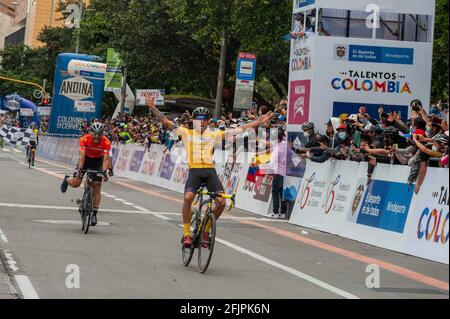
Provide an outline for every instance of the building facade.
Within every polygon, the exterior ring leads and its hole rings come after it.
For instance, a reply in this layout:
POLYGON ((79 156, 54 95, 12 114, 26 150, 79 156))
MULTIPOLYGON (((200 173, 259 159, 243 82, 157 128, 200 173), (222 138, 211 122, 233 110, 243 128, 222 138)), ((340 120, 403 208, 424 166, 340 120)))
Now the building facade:
POLYGON ((22 42, 31 47, 35 48, 43 45, 38 39, 40 32, 46 27, 58 27, 63 25, 62 14, 58 12, 59 0, 0 0, 0 49, 9 44, 16 44, 22 42))

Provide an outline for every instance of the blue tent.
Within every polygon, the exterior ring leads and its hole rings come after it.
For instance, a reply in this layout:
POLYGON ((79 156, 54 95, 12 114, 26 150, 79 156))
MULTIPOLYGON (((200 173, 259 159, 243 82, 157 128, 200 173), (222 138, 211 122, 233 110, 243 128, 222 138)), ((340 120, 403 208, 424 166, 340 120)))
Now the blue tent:
POLYGON ((16 94, 12 94, 0 99, 0 110, 13 111, 21 111, 16 109, 11 110, 8 102, 15 101, 17 102, 21 109, 29 109, 33 110, 33 116, 26 117, 24 116, 19 116, 19 120, 22 127, 27 128, 32 122, 36 123, 39 128, 40 124, 40 118, 37 106, 32 102, 16 94))

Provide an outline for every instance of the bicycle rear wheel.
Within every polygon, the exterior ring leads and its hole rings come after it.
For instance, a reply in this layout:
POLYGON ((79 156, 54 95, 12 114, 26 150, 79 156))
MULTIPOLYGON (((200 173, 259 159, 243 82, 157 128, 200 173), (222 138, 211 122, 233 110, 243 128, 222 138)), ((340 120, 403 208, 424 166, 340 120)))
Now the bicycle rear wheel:
POLYGON ((27 151, 29 152, 27 157, 28 167, 30 170, 31 168, 31 160, 32 162, 31 157, 31 150, 27 151))
MULTIPOLYGON (((195 241, 194 239, 194 243, 191 248, 185 248, 183 244, 182 247, 182 255, 183 265, 187 267, 190 263, 192 259, 194 253, 195 247, 195 241)), ((199 227, 199 216, 202 216, 197 212, 196 212, 192 215, 191 228, 191 234, 194 238, 195 239, 199 227)))
POLYGON ((206 216, 203 222, 202 229, 200 236, 198 251, 198 269, 200 273, 205 273, 209 266, 213 252, 214 248, 216 232, 216 218, 211 209, 206 216), (210 225, 208 234, 207 238, 205 234, 207 225, 210 225))
POLYGON ((82 218, 82 222, 83 226, 82 230, 84 230, 84 233, 87 234, 89 230, 91 220, 92 212, 92 189, 90 188, 86 188, 83 197, 82 209, 83 211, 82 218))

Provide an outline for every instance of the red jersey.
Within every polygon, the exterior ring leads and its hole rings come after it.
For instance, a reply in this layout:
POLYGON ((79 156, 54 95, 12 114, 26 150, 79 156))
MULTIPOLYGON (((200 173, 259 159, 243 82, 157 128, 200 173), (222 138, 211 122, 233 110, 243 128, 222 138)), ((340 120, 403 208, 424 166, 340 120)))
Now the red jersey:
POLYGON ((90 158, 100 158, 104 156, 109 156, 109 153, 111 149, 111 143, 109 139, 107 137, 103 136, 98 144, 94 143, 92 134, 88 134, 80 138, 80 150, 85 150, 86 156, 90 158))

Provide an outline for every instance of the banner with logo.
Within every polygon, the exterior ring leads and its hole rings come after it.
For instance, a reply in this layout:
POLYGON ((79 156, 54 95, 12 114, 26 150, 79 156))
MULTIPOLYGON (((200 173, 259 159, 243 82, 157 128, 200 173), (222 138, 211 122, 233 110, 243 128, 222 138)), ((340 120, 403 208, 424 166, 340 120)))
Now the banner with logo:
POLYGON ((244 163, 241 168, 241 180, 239 184, 236 199, 236 206, 242 209, 253 212, 259 215, 266 216, 270 208, 272 196, 271 194, 272 190, 272 183, 273 175, 261 175, 258 171, 251 167, 248 163, 244 163))
POLYGON ((150 148, 146 150, 143 160, 143 163, 140 170, 139 176, 140 180, 144 181, 144 182, 152 184, 157 185, 158 183, 156 176, 164 153, 163 152, 165 148, 163 145, 152 144, 150 148))
POLYGON ((57 56, 57 63, 55 71, 54 92, 50 117, 49 129, 49 133, 67 135, 76 135, 80 134, 83 121, 90 121, 94 118, 100 118, 102 111, 102 102, 104 91, 104 79, 97 76, 105 72, 104 64, 95 62, 100 58, 92 56, 64 53, 57 56))
POLYGON ((38 112, 40 116, 49 116, 51 113, 51 107, 38 107, 38 112))
POLYGON ((393 111, 400 113, 403 120, 410 118, 410 102, 414 99, 420 99, 427 109, 430 99, 432 52, 433 46, 432 42, 409 42, 377 40, 376 45, 370 39, 334 38, 331 42, 329 37, 316 36, 314 41, 317 63, 314 64, 311 103, 316 106, 312 112, 310 120, 315 123, 325 123, 330 117, 342 114, 356 114, 360 106, 365 106, 368 113, 373 117, 378 118, 378 109, 382 104, 386 113, 393 111))
POLYGON ((447 264, 449 263, 449 230, 450 226, 449 215, 449 203, 450 199, 449 186, 449 169, 444 169, 428 168, 426 177, 422 185, 419 193, 415 198, 415 206, 411 210, 407 225, 408 233, 405 248, 405 253, 424 258, 435 260, 447 264))
POLYGON ((151 89, 147 90, 136 90, 136 105, 141 106, 146 106, 146 97, 150 97, 154 99, 155 105, 156 106, 164 106, 165 100, 165 90, 161 89, 151 89))
POLYGON ((108 48, 107 55, 106 72, 104 85, 104 90, 110 92, 116 92, 122 90, 123 82, 123 62, 118 53, 112 48, 108 48))
POLYGON ((353 191, 355 186, 354 179, 356 173, 355 166, 353 162, 333 161, 335 162, 320 164, 318 163, 308 162, 307 166, 290 221, 292 223, 325 231, 335 234, 339 234, 341 228, 346 218, 349 208, 353 191))

